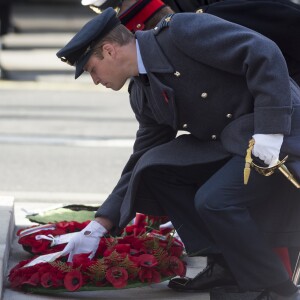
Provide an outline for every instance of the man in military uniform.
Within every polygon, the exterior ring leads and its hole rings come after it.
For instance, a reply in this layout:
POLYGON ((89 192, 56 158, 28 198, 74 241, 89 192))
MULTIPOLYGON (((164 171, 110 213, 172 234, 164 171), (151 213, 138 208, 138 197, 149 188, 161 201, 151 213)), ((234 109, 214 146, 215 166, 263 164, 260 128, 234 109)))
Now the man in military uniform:
MULTIPOLYGON (((108 7, 114 7, 118 12, 118 16, 122 24, 126 26, 132 32, 154 28, 159 21, 166 15, 173 12, 188 12, 209 13, 223 18, 229 21, 245 26, 263 34, 273 40, 280 48, 286 60, 290 76, 300 85, 300 26, 300 6, 285 0, 228 0, 223 1, 213 0, 193 0, 189 1, 183 0, 102 0, 93 1, 87 0, 81 2, 85 5, 92 5, 93 9, 99 12, 108 7)), ((216 268, 211 267, 215 265, 210 257, 208 267, 202 277, 203 283, 203 287, 218 285, 227 282, 226 276, 221 280, 216 268)), ((289 247, 289 256, 285 258, 286 262, 294 269, 298 257, 299 247, 289 247)), ((170 281, 170 287, 177 289, 177 279, 170 281)), ((198 276, 198 288, 201 289, 200 276, 198 276)), ((131 85, 136 84, 132 81, 131 85)), ((179 284, 183 284, 182 280, 179 284)))
MULTIPOLYGON (((168 215, 184 243, 188 253, 212 257, 220 274, 224 275, 226 265, 231 270, 226 275, 227 283, 237 282, 242 290, 266 289, 270 294, 270 299, 285 300, 300 299, 299 291, 289 278, 288 274, 278 257, 273 253, 271 246, 284 243, 297 243, 300 226, 298 217, 294 219, 292 213, 299 214, 299 191, 278 172, 268 178, 252 170, 248 185, 244 184, 243 174, 246 150, 250 139, 254 142, 253 155, 272 167, 282 156, 289 155, 289 160, 286 164, 299 180, 300 174, 300 88, 289 76, 284 57, 275 43, 254 31, 208 14, 177 14, 166 17, 154 30, 137 32, 134 37, 124 26, 120 25, 113 10, 109 8, 85 25, 56 56, 76 67, 75 79, 79 77, 85 69, 90 74, 95 84, 101 84, 114 90, 122 88, 128 78, 133 78, 134 84, 129 87, 131 104, 139 124, 134 150, 115 188, 97 212, 95 220, 69 242, 64 251, 71 258, 76 253, 94 253, 100 239, 107 230, 116 232, 127 225, 137 211, 149 214, 168 215), (277 214, 272 220, 272 209, 281 206, 279 221, 277 214), (268 204, 271 199, 272 207, 262 211, 263 204, 268 204), (256 206, 263 215, 263 220, 256 216, 256 206), (188 133, 176 137, 180 130, 188 133)), ((177 281, 177 289, 184 291, 203 291, 203 282, 199 290, 197 275, 194 279, 177 281)))

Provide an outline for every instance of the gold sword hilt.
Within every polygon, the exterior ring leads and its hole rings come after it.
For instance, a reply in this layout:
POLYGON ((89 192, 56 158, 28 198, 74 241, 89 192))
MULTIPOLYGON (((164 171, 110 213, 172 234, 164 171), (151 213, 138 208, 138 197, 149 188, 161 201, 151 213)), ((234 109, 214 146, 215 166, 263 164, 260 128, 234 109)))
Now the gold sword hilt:
POLYGON ((292 174, 284 164, 278 168, 281 172, 288 180, 292 182, 296 188, 300 188, 300 183, 296 180, 292 174))
POLYGON ((250 176, 252 159, 251 153, 254 145, 254 139, 251 139, 249 142, 249 146, 248 146, 245 159, 244 176, 244 184, 246 185, 248 182, 250 176))
POLYGON ((300 188, 300 183, 295 179, 293 175, 284 164, 287 161, 288 157, 287 155, 283 160, 277 162, 277 164, 271 167, 263 167, 259 166, 253 162, 252 158, 249 159, 249 154, 251 158, 251 154, 254 144, 254 139, 249 140, 249 146, 247 150, 246 158, 245 158, 244 180, 244 184, 247 184, 250 174, 250 169, 249 171, 246 170, 246 166, 248 169, 249 160, 250 162, 250 166, 254 168, 258 173, 265 176, 269 176, 273 174, 277 169, 297 188, 300 188), (247 171, 249 176, 245 178, 245 173, 246 175, 247 176, 247 171))

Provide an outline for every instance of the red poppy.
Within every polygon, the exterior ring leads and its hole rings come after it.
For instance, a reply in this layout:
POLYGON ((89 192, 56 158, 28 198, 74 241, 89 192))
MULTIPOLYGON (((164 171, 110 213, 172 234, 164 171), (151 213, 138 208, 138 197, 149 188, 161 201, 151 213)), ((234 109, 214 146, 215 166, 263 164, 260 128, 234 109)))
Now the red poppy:
POLYGON ((106 249, 103 254, 103 257, 108 257, 113 253, 114 249, 112 248, 108 249, 106 249))
POLYGON ((130 251, 130 244, 118 244, 114 246, 114 250, 115 250, 119 253, 129 253, 130 251))
POLYGON ((139 213, 137 213, 134 221, 134 225, 137 227, 143 227, 148 223, 144 222, 146 221, 146 215, 139 213))
POLYGON ((141 268, 141 269, 138 274, 139 278, 142 282, 155 283, 159 283, 161 281, 161 277, 159 272, 153 269, 145 268, 141 268))
POLYGON ((14 273, 18 272, 21 268, 32 260, 32 258, 30 259, 24 260, 20 262, 14 267, 10 270, 10 272, 9 276, 13 276, 14 274, 14 273))
POLYGON ((134 229, 134 236, 136 237, 141 235, 145 233, 146 233, 146 228, 142 227, 137 227, 135 228, 134 229))
MULTIPOLYGON (((51 265, 47 263, 43 263, 39 264, 38 272, 40 275, 40 276, 48 272, 50 272, 51 268, 51 265)), ((38 266, 37 264, 36 266, 38 266)))
POLYGON ((53 287, 55 288, 59 287, 63 287, 64 285, 64 281, 65 273, 62 271, 56 269, 54 272, 55 272, 53 276, 53 287))
POLYGON ((186 267, 184 263, 177 257, 176 256, 173 256, 169 257, 169 268, 177 275, 183 277, 181 276, 185 276, 186 272, 186 267))
POLYGON ((11 285, 13 288, 20 287, 23 283, 23 279, 21 275, 19 274, 15 274, 15 276, 10 277, 11 285))
POLYGON ((130 244, 131 249, 130 251, 131 253, 132 249, 136 250, 141 253, 141 252, 146 253, 146 248, 144 244, 144 242, 147 238, 139 236, 138 237, 131 235, 130 236, 126 236, 119 240, 119 244, 130 244))
POLYGON ((175 256, 179 258, 182 254, 183 250, 183 248, 176 246, 171 246, 169 250, 169 252, 171 256, 175 256))
POLYGON ((173 231, 175 230, 173 228, 169 228, 167 227, 165 228, 161 228, 159 231, 160 234, 165 235, 166 235, 172 232, 173 231))
POLYGON ((65 275, 64 280, 64 284, 65 288, 69 291, 75 291, 79 289, 82 286, 83 282, 83 278, 81 272, 78 270, 72 270, 65 275))
POLYGON ((46 288, 48 288, 52 286, 53 284, 53 277, 52 273, 48 272, 47 272, 42 275, 41 276, 40 281, 41 279, 41 285, 46 288))
POLYGON ((148 214, 147 218, 147 222, 148 226, 149 226, 154 229, 159 229, 159 227, 160 225, 165 223, 169 221, 169 218, 165 216, 149 216, 148 214))
MULTIPOLYGON (((133 235, 134 230, 136 226, 134 225, 129 225, 125 227, 124 230, 125 233, 130 236, 132 233, 133 235)), ((128 237, 127 235, 126 237, 128 237)))
POLYGON ((141 254, 141 252, 135 249, 132 249, 131 247, 129 254, 131 256, 139 256, 137 255, 141 254))
MULTIPOLYGON (((132 226, 127 232, 126 227, 123 233, 126 236, 112 237, 108 237, 101 239, 96 254, 96 258, 92 260, 88 259, 88 254, 79 254, 74 256, 72 264, 65 262, 65 257, 59 259, 53 263, 42 263, 29 267, 22 267, 31 260, 27 260, 20 263, 10 271, 9 279, 13 287, 21 287, 28 284, 32 290, 41 287, 53 289, 63 287, 69 291, 75 291, 79 289, 83 286, 109 286, 113 288, 122 288, 126 287, 137 280, 141 282, 156 283, 161 282, 161 277, 178 275, 181 276, 185 275, 186 269, 185 265, 180 259, 183 249, 183 245, 170 235, 164 235, 158 230, 154 230, 153 227, 149 228, 149 222, 159 223, 159 219, 147 217, 141 215, 136 218, 136 224, 132 226), (140 234, 148 230, 152 232, 145 234, 140 234)), ((63 249, 64 245, 58 245, 50 248, 48 240, 35 240, 36 234, 48 234, 51 232, 43 230, 32 234, 20 236, 19 241, 22 246, 27 248, 32 252, 44 251, 44 253, 55 252, 59 249, 63 249)), ((51 233, 54 237, 58 232, 63 234, 69 232, 80 230, 88 224, 89 220, 86 224, 74 222, 61 222, 53 225, 57 227, 51 233)))
POLYGON ((106 239, 100 239, 100 242, 94 258, 103 257, 103 255, 104 251, 108 248, 107 247, 106 241, 109 240, 108 238, 106 239))
POLYGON ((127 226, 124 231, 129 235, 133 235, 135 237, 139 236, 145 233, 146 232, 146 228, 141 226, 133 225, 129 225, 131 226, 127 226))
POLYGON ((37 272, 33 274, 32 274, 30 278, 27 280, 22 283, 24 284, 28 284, 34 286, 38 285, 40 281, 40 276, 38 272, 37 272))
POLYGON ((90 263, 91 261, 89 257, 90 253, 82 253, 78 254, 75 254, 73 257, 73 266, 74 268, 81 267, 83 265, 91 264, 90 263))
POLYGON ((106 279, 116 288, 122 288, 126 286, 127 284, 128 277, 128 273, 124 268, 115 266, 117 267, 112 267, 107 270, 106 275, 106 279))
POLYGON ((157 265, 158 263, 156 259, 153 255, 149 254, 143 254, 139 256, 139 265, 143 267, 150 268, 151 268, 157 265))
POLYGON ((63 245, 56 245, 55 247, 51 248, 51 241, 46 239, 36 239, 36 235, 51 235, 56 236, 66 234, 66 233, 79 231, 85 227, 90 221, 85 222, 81 223, 77 222, 68 222, 64 221, 53 224, 49 224, 41 226, 32 226, 27 229, 27 233, 23 230, 19 230, 17 234, 19 237, 18 243, 22 245, 25 251, 35 254, 44 254, 48 253, 53 252, 53 248, 57 251, 61 250, 63 245), (51 230, 48 228, 51 227, 51 230))

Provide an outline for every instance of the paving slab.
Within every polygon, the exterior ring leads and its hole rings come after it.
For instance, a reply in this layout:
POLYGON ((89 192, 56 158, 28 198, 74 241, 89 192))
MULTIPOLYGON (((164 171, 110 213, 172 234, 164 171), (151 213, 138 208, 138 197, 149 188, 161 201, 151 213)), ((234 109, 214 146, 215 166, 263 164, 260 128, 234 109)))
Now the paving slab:
POLYGON ((20 2, 15 3, 13 7, 12 17, 12 21, 19 33, 11 33, 0 39, 0 78, 12 80, 47 80, 51 77, 58 75, 74 74, 74 69, 66 64, 63 64, 55 55, 58 50, 65 45, 76 32, 87 22, 97 15, 89 9, 81 5, 80 1, 74 2, 69 1, 69 3, 49 2, 24 3, 20 2))
POLYGON ((73 67, 61 62, 56 56, 57 49, 32 49, 24 51, 12 50, 3 50, 1 54, 1 65, 4 70, 25 71, 39 70, 56 71, 60 71, 75 72, 73 67))
POLYGON ((60 48, 64 46, 74 35, 74 33, 62 32, 56 33, 50 32, 42 33, 39 32, 35 33, 23 33, 21 34, 13 33, 3 36, 2 41, 2 46, 4 50, 11 49, 18 50, 31 49, 36 48, 34 49, 45 48, 60 48))
POLYGON ((80 0, 69 1, 69 4, 51 1, 45 2, 41 1, 34 3, 23 2, 15 3, 13 6, 12 19, 20 34, 31 32, 76 32, 90 19, 96 15, 93 11, 86 7, 84 7, 80 4, 80 0))
POLYGON ((7 271, 8 261, 13 238, 14 226, 14 198, 9 196, 0 196, 0 226, 0 283, 0 298, 3 292, 3 285, 4 277, 7 271))

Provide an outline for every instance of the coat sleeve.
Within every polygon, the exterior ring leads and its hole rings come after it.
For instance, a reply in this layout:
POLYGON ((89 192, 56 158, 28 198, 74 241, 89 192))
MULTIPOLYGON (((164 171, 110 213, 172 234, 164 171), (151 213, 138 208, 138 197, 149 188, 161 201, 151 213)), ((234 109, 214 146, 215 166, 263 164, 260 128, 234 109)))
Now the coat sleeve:
POLYGON ((177 47, 186 55, 201 63, 222 71, 231 73, 245 78, 249 91, 252 95, 254 100, 254 127, 255 133, 265 133, 267 128, 273 128, 274 133, 278 133, 289 134, 291 125, 291 115, 292 111, 291 104, 290 79, 288 74, 288 70, 283 56, 277 45, 269 39, 258 33, 240 25, 226 21, 218 17, 207 14, 187 14, 175 14, 169 25, 170 35, 172 40, 177 47))
POLYGON ((120 179, 112 192, 101 206, 96 213, 96 217, 100 216, 105 217, 112 221, 116 229, 118 226, 120 218, 120 209, 124 198, 128 189, 128 186, 132 176, 135 165, 143 154, 152 148, 167 142, 175 138, 176 133, 170 126, 160 125, 153 119, 151 111, 145 103, 146 99, 141 90, 134 84, 132 84, 130 90, 130 97, 131 105, 139 125, 136 135, 136 138, 133 149, 133 153, 130 157, 122 172, 120 179))

